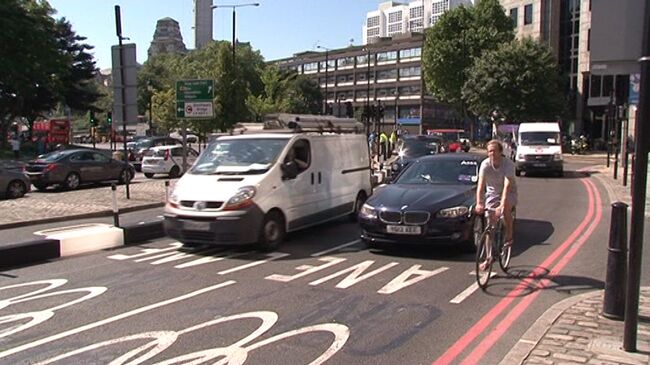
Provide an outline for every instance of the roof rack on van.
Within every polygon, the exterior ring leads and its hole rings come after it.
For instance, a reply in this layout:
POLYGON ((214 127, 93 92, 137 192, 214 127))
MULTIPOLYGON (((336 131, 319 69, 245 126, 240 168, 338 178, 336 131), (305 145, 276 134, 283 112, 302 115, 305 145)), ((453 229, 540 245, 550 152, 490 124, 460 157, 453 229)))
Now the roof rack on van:
POLYGON ((264 126, 264 130, 276 130, 289 129, 295 132, 315 132, 322 133, 326 132, 337 133, 364 133, 364 124, 352 118, 342 118, 326 115, 290 114, 282 113, 270 114, 265 117, 264 126))

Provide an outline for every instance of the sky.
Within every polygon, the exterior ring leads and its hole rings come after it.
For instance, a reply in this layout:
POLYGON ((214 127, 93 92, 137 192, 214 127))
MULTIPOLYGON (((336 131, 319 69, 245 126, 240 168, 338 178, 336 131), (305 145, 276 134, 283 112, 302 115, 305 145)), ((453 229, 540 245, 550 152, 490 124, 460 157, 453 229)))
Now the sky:
MULTIPOLYGON (((259 50, 266 61, 290 57, 295 53, 317 49, 317 45, 333 49, 342 48, 351 44, 358 45, 362 43, 362 29, 367 12, 376 10, 381 0, 213 0, 214 5, 229 5, 259 2, 260 7, 241 7, 236 9, 236 38, 242 42, 250 42, 253 48, 259 50)), ((65 17, 72 25, 73 30, 79 35, 87 38, 86 43, 95 47, 90 52, 94 54, 98 69, 111 68, 110 48, 118 42, 115 30, 114 5, 121 6, 122 36, 130 38, 123 43, 135 43, 138 63, 144 63, 147 58, 147 51, 153 38, 157 20, 168 16, 179 22, 184 43, 188 49, 194 49, 194 26, 193 0, 122 0, 118 1, 96 0, 47 0, 56 11, 54 18, 65 17)), ((213 39, 232 41, 232 9, 213 9, 213 39)))

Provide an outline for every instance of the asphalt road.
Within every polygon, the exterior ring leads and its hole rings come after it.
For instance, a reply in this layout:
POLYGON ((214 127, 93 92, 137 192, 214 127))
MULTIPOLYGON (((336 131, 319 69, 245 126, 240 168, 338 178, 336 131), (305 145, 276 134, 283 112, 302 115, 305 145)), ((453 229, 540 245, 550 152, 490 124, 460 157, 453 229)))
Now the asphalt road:
MULTIPOLYGON (((583 173, 567 173, 565 178, 527 177, 518 178, 520 202, 511 277, 500 274, 492 280, 487 291, 474 290, 474 256, 449 247, 396 247, 388 249, 369 249, 357 240, 358 226, 341 220, 291 235, 278 252, 267 254, 245 249, 208 248, 184 249, 168 239, 1 272, 0 276, 0 363, 14 364, 49 363, 107 363, 116 359, 138 363, 177 363, 202 358, 206 363, 287 364, 327 363, 332 364, 420 364, 441 363, 496 364, 547 308, 568 296, 604 287, 610 211, 605 192, 594 178, 585 179, 583 173), (539 272, 542 280, 522 280, 533 271, 539 272)), ((645 265, 642 285, 650 285, 650 271, 645 265)))

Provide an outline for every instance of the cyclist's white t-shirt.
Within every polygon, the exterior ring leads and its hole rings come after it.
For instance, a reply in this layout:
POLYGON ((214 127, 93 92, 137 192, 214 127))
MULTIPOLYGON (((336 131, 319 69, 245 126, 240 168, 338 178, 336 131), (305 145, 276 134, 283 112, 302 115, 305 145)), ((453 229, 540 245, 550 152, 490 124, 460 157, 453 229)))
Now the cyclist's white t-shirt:
MULTIPOLYGON (((515 167, 514 162, 506 158, 502 158, 500 166, 496 168, 492 165, 489 158, 485 158, 482 162, 479 169, 479 176, 483 176, 486 185, 485 202, 486 209, 495 209, 500 205, 501 197, 503 191, 505 177, 511 177, 513 180, 515 176, 515 167)), ((516 186, 512 185, 509 194, 508 200, 513 208, 517 203, 517 195, 516 186)))

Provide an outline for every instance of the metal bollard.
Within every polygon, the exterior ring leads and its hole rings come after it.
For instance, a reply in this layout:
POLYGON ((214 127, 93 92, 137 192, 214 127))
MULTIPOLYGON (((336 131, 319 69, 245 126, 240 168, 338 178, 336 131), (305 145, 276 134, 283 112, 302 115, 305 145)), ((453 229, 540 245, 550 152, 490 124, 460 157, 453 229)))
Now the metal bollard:
POLYGON ((116 190, 116 184, 112 182, 111 186, 112 194, 112 208, 114 221, 114 225, 115 227, 119 227, 119 212, 117 203, 116 190))
POLYGON ((165 204, 169 203, 168 202, 169 196, 169 180, 166 180, 165 183, 165 204))
POLYGON ((609 240, 607 269, 605 286, 605 290, 602 315, 607 318, 617 320, 623 320, 625 308, 626 273, 627 261, 627 213, 628 205, 622 202, 614 202, 612 206, 611 220, 609 240))

